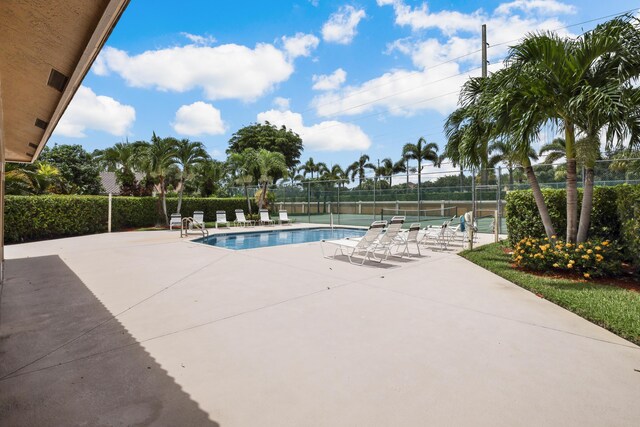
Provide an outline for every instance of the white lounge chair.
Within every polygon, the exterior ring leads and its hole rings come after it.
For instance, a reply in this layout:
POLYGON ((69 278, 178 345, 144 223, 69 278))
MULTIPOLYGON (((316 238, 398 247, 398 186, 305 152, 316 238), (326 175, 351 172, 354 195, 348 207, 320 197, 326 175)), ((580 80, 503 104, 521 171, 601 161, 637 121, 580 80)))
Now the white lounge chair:
POLYGON ((204 213, 203 211, 194 211, 190 228, 193 229, 193 228, 197 228, 201 229, 205 228, 204 213))
POLYGON ((269 215, 268 210, 262 208, 259 212, 260 216, 260 220, 259 221, 261 225, 275 225, 274 221, 270 219, 269 215))
POLYGON ((226 217, 226 211, 222 210, 218 210, 217 212, 216 210, 216 223, 215 225, 217 229, 220 226, 224 225, 229 228, 229 222, 226 217))
POLYGON ((174 227, 182 228, 182 218, 180 213, 174 213, 172 214, 171 214, 169 226, 171 231, 174 227))
POLYGON ((247 220, 245 217, 244 211, 240 209, 236 209, 238 210, 235 210, 236 219, 235 221, 236 225, 248 226, 252 226, 256 223, 252 220, 247 220))
MULTIPOLYGON (((393 216, 388 226, 378 238, 377 242, 376 252, 382 251, 385 261, 391 253, 391 248, 402 242, 402 239, 399 235, 405 220, 405 216, 393 216)), ((362 238, 354 238, 353 240, 359 240, 362 238)))
POLYGON ((289 218, 288 219, 288 214, 286 210, 280 210, 279 213, 279 221, 280 225, 285 225, 283 224, 291 225, 291 222, 289 218))
POLYGON ((426 245, 433 243, 437 246, 446 251, 449 240, 447 234, 447 230, 449 221, 445 221, 441 226, 430 226, 425 228, 423 237, 420 239, 420 243, 426 245))
POLYGON ((402 242, 397 245, 399 247, 403 247, 403 251, 400 255, 401 257, 405 255, 411 256, 411 252, 409 250, 409 243, 415 243, 419 256, 421 256, 420 247, 419 245, 420 241, 419 236, 421 228, 420 223, 412 223, 406 233, 400 233, 401 239, 402 237, 402 242))
POLYGON ((323 256, 326 258, 334 258, 339 250, 342 255, 347 255, 350 263, 355 264, 352 259, 356 255, 362 255, 362 260, 358 265, 363 265, 367 259, 373 260, 380 263, 382 260, 375 257, 375 251, 378 244, 378 239, 383 231, 386 221, 376 221, 371 226, 364 236, 358 240, 348 239, 350 238, 334 240, 321 240, 321 249, 323 243, 325 243, 338 246, 335 251, 333 257, 324 256, 324 248, 323 251, 323 256))

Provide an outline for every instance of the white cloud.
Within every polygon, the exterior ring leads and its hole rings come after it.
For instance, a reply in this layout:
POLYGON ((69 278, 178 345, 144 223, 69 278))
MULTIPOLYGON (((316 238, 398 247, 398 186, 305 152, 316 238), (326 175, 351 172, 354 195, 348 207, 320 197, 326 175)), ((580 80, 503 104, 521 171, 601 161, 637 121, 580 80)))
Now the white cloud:
POLYGON ((350 44, 357 33, 356 28, 359 23, 366 15, 365 11, 362 9, 357 9, 352 6, 348 5, 340 7, 338 11, 331 15, 326 23, 323 25, 322 30, 323 39, 327 42, 334 42, 340 44, 350 44))
POLYGON ((511 13, 514 10, 518 9, 527 12, 538 12, 548 14, 572 14, 576 12, 575 6, 564 3, 554 0, 515 0, 508 3, 503 3, 498 6, 495 11, 496 13, 505 14, 511 13))
MULTIPOLYGON (((383 109, 390 115, 410 116, 425 110, 432 110, 444 115, 456 107, 460 86, 471 76, 479 76, 481 64, 479 34, 483 22, 487 23, 488 40, 491 46, 488 52, 490 61, 489 72, 502 68, 502 61, 508 50, 509 46, 529 32, 541 29, 554 29, 562 27, 563 23, 557 18, 532 16, 530 11, 537 9, 518 5, 520 14, 507 14, 489 13, 479 10, 466 14, 445 10, 433 13, 428 10, 426 4, 413 8, 405 5, 403 0, 378 0, 379 5, 393 5, 396 15, 396 22, 402 25, 410 25, 413 30, 437 28, 445 34, 444 38, 422 38, 422 33, 417 33, 410 37, 394 41, 387 46, 387 53, 397 51, 410 57, 416 69, 396 69, 355 86, 348 86, 332 92, 316 96, 311 103, 320 117, 335 117, 343 115, 355 115, 383 109)), ((569 35, 566 30, 558 30, 560 35, 569 35)))
POLYGON ((133 124, 136 116, 135 109, 131 106, 122 104, 111 97, 97 95, 89 88, 81 85, 55 129, 56 134, 68 137, 80 138, 85 137, 87 129, 102 131, 117 136, 125 136, 133 124))
POLYGON ((110 47, 106 47, 99 56, 97 74, 112 71, 120 75, 130 87, 153 88, 163 91, 184 92, 201 87, 207 99, 240 99, 246 101, 252 101, 272 90, 275 85, 288 79, 294 71, 293 65, 282 51, 269 44, 257 44, 254 49, 234 44, 226 44, 214 47, 190 45, 148 51, 135 55, 130 55, 125 51, 110 47))
POLYGON ((314 83, 312 89, 317 90, 334 90, 339 88, 346 80, 346 72, 341 68, 337 68, 332 74, 328 75, 313 75, 312 79, 314 83))
POLYGON ((273 104, 277 109, 282 110, 288 110, 290 107, 290 98, 277 97, 273 99, 273 104))
POLYGON ((299 33, 292 37, 283 36, 282 39, 284 46, 284 48, 290 58, 295 58, 301 56, 308 57, 311 53, 319 44, 319 40, 315 35, 309 34, 299 33))
POLYGON ((369 138, 359 126, 347 123, 336 121, 324 121, 318 124, 310 126, 305 126, 303 122, 303 118, 301 114, 288 111, 269 110, 258 114, 257 119, 258 123, 267 121, 277 126, 283 125, 292 130, 300 135, 306 148, 311 150, 322 151, 333 151, 366 150, 371 146, 371 142, 369 138))
POLYGON ((192 34, 185 32, 180 33, 186 38, 196 45, 204 45, 204 46, 213 44, 217 41, 214 36, 206 35, 198 35, 192 34))
POLYGON ((173 129, 179 134, 191 136, 210 135, 217 135, 225 133, 226 127, 221 117, 221 112, 210 104, 200 101, 191 104, 181 106, 176 113, 174 122, 172 124, 173 129))
MULTIPOLYGON (((392 5, 396 16, 395 23, 401 26, 408 26, 414 31, 424 30, 434 28, 438 29, 446 35, 452 35, 460 32, 464 32, 476 34, 480 33, 482 24, 486 24, 488 30, 499 32, 503 31, 512 32, 511 24, 519 27, 523 22, 539 24, 538 20, 530 16, 532 12, 541 11, 548 13, 564 14, 571 13, 576 9, 572 6, 555 0, 516 0, 512 2, 500 4, 491 16, 481 9, 479 9, 469 14, 451 10, 444 10, 433 12, 429 10, 427 3, 423 3, 419 6, 413 7, 406 5, 403 0, 378 0, 378 6, 392 5), (528 18, 521 17, 515 14, 516 10, 523 12, 528 18)), ((495 40, 491 40, 492 44, 499 43, 495 40)), ((497 37, 506 40, 511 40, 503 37, 497 37)))

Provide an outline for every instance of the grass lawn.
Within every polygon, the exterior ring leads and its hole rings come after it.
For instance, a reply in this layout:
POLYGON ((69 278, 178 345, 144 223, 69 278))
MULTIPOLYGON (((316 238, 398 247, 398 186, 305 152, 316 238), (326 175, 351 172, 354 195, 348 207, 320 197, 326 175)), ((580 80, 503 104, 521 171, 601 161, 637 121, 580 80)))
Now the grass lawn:
POLYGON ((506 243, 496 243, 482 246, 472 251, 465 251, 460 254, 472 262, 536 294, 565 308, 598 325, 640 346, 640 292, 633 291, 616 286, 568 279, 534 275, 512 267, 511 256, 504 251, 507 247, 506 243))

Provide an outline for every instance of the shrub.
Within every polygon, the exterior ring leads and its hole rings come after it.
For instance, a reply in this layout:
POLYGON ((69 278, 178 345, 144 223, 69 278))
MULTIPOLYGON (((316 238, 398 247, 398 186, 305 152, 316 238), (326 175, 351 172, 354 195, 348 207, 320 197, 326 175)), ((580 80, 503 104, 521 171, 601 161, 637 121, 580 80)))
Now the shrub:
MULTIPOLYGON (((6 196, 5 205, 5 243, 14 243, 97 233, 106 232, 108 216, 108 196, 47 195, 45 196, 6 196)), ((112 230, 116 231, 131 228, 150 227, 162 222, 158 210, 158 197, 112 197, 112 230)), ((242 198, 219 199, 213 198, 188 198, 183 199, 183 216, 191 216, 193 211, 200 210, 205 211, 205 220, 211 221, 215 219, 215 210, 225 210, 229 219, 234 219, 234 209, 246 209, 246 200, 242 198)), ((167 199, 168 212, 175 211, 178 199, 167 199)))
MULTIPOLYGON (((624 258, 632 261, 634 265, 640 266, 640 185, 623 185, 594 188, 593 206, 589 234, 590 239, 618 241, 624 258)), ((517 190, 507 193, 505 210, 510 243, 513 248, 521 239, 529 237, 542 239, 545 235, 544 230, 531 190, 517 190)), ((566 226, 566 191, 561 189, 543 189, 543 195, 554 226, 558 233, 564 233, 566 226)), ((583 192, 579 191, 579 204, 583 192)))
POLYGON ((633 261, 634 265, 640 266, 640 186, 620 185, 618 189, 617 215, 619 219, 619 231, 620 239, 623 244, 623 251, 627 258, 633 261))
POLYGON ((6 196, 5 205, 5 242, 9 243, 62 237, 103 232, 107 230, 107 212, 108 202, 107 197, 99 196, 6 196))
MULTIPOLYGON (((545 233, 532 192, 529 190, 515 190, 507 193, 505 211, 510 243, 513 247, 517 242, 526 237, 544 237, 545 233)), ((546 204, 553 224, 557 232, 560 232, 566 228, 566 194, 565 190, 553 189, 542 189, 543 196, 546 204)))
POLYGON ((619 273, 621 269, 621 261, 617 244, 608 240, 593 239, 583 243, 577 244, 566 243, 558 239, 541 238, 523 238, 514 246, 513 259, 516 265, 528 269, 540 271, 557 271, 574 272, 586 278, 609 276, 619 273))

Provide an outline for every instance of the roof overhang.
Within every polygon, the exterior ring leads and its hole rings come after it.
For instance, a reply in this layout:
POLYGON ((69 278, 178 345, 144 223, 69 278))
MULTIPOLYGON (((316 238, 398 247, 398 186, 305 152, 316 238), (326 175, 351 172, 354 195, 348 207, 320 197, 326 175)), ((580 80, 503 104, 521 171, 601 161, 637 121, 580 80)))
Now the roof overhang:
POLYGON ((130 0, 0 0, 0 140, 4 146, 5 160, 15 162, 33 162, 41 152, 88 71, 128 4, 130 0))

